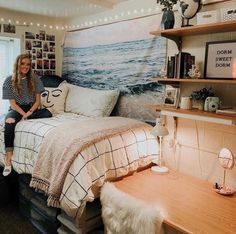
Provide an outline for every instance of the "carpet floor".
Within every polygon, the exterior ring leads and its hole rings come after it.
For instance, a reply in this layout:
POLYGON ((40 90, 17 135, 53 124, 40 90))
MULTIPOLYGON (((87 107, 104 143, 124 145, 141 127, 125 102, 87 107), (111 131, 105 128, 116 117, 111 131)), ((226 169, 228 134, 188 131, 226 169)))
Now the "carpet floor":
POLYGON ((39 234, 39 233, 32 225, 29 220, 20 214, 17 201, 14 201, 7 204, 2 207, 0 207, 0 233, 3 234, 39 234))

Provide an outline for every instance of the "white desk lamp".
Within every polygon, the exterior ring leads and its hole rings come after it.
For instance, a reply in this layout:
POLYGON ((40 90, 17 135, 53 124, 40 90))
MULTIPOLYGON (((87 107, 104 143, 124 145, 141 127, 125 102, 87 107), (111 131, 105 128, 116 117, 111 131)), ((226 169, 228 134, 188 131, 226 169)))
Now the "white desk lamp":
POLYGON ((167 129, 162 123, 161 118, 157 118, 156 120, 156 124, 153 129, 152 129, 150 133, 154 136, 157 137, 159 137, 159 141, 160 145, 159 150, 159 162, 157 166, 152 166, 151 169, 152 171, 161 174, 166 173, 170 170, 166 167, 162 166, 162 137, 168 135, 169 133, 167 129))

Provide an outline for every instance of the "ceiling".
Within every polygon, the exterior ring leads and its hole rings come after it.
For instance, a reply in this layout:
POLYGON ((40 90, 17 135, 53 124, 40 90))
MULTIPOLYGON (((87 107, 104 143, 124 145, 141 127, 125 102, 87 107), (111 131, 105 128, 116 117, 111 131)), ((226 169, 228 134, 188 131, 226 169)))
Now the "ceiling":
POLYGON ((10 10, 16 11, 24 13, 29 13, 46 16, 53 17, 65 18, 69 18, 88 15, 95 14, 102 12, 108 9, 112 9, 115 5, 128 0, 0 0, 0 8, 10 10))

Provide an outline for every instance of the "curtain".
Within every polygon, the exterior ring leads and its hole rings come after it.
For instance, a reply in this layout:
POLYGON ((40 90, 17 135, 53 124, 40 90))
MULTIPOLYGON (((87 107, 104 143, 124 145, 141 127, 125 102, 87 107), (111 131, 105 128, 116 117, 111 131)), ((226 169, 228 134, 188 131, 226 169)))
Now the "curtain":
POLYGON ((3 114, 7 112, 9 106, 9 102, 6 100, 2 100, 2 86, 4 81, 6 77, 12 74, 12 71, 15 58, 20 52, 20 40, 18 39, 12 39, 1 37, 0 38, 0 85, 0 114, 3 114))

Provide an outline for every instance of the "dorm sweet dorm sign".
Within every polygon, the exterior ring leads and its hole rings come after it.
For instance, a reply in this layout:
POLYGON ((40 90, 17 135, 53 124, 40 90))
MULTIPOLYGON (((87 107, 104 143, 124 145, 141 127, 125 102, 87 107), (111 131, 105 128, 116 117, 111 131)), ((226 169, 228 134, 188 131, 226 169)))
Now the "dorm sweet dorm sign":
POLYGON ((236 78, 236 41, 222 41, 218 42, 208 42, 206 46, 206 55, 205 60, 206 58, 205 74, 205 78, 212 78, 229 79, 236 78))

